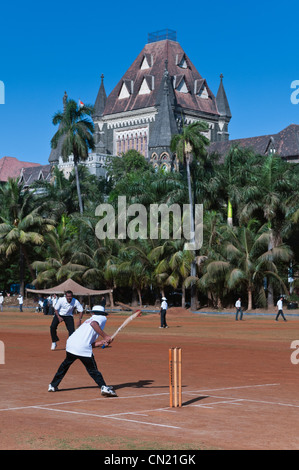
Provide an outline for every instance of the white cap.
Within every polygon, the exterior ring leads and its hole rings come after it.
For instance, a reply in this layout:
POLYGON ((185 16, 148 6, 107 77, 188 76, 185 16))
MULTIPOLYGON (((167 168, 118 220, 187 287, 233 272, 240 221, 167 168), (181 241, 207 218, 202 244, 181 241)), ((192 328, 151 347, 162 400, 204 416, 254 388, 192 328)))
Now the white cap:
POLYGON ((168 300, 164 297, 162 297, 162 300, 164 301, 168 300))
POLYGON ((92 307, 91 313, 96 314, 108 315, 107 314, 105 311, 104 307, 100 305, 96 305, 92 307))

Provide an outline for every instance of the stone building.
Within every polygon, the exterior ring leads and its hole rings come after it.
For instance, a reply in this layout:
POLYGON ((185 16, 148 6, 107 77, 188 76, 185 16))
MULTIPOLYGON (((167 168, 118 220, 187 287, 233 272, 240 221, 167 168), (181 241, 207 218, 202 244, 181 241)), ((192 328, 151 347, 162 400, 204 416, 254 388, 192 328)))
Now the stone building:
MULTIPOLYGON (((208 125, 207 137, 212 141, 227 141, 229 137, 228 126, 231 118, 231 114, 223 83, 222 74, 216 98, 206 82, 176 39, 176 33, 170 29, 149 35, 149 40, 132 64, 108 96, 105 91, 103 74, 95 102, 93 119, 95 127, 95 149, 84 164, 89 168, 91 173, 101 176, 105 174, 106 159, 112 156, 119 156, 131 149, 135 149, 156 167, 162 167, 169 170, 173 167, 173 156, 170 150, 171 137, 180 131, 183 124, 187 125, 195 121, 205 121, 208 125)), ((49 159, 50 165, 58 165, 67 176, 73 168, 72 157, 64 163, 61 157, 61 140, 56 149, 52 149, 49 159)), ((67 98, 65 93, 64 102, 67 98)))
POLYGON ((99 154, 119 156, 129 150, 134 148, 155 166, 162 166, 168 169, 172 167, 173 157, 170 150, 170 142, 172 135, 179 133, 183 124, 187 125, 195 121, 204 121, 210 126, 206 136, 212 141, 225 141, 229 139, 228 126, 231 118, 231 114, 223 83, 222 74, 216 98, 207 83, 199 73, 176 39, 176 32, 167 30, 149 35, 149 41, 117 84, 107 98, 102 77, 100 87, 95 104, 94 120, 96 131, 96 147, 99 154))

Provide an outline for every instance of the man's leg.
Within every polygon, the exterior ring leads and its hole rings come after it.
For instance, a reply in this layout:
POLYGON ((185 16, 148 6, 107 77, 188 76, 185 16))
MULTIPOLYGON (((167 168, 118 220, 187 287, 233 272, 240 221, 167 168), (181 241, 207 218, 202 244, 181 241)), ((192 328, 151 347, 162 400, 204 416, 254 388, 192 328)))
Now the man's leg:
POLYGON ((284 321, 287 321, 284 315, 283 310, 281 310, 281 315, 284 321))
POLYGON ((90 375, 100 388, 103 386, 107 386, 106 385, 105 381, 100 371, 98 370, 96 362, 94 357, 93 355, 90 357, 81 357, 83 356, 78 357, 80 360, 84 365, 89 375, 90 375))
POLYGON ((167 310, 163 309, 161 311, 161 327, 163 327, 163 329, 166 325, 166 311, 167 310))
POLYGON ((67 330, 69 334, 69 337, 73 332, 74 334, 75 329, 74 320, 73 316, 64 316, 62 317, 65 323, 67 330))
POLYGON ((51 386, 55 388, 57 388, 67 372, 69 368, 78 357, 68 352, 67 351, 65 360, 62 362, 57 371, 52 381, 51 382, 51 386))
POLYGON ((59 339, 57 335, 57 328, 59 324, 59 323, 58 319, 56 315, 54 315, 50 328, 51 338, 53 343, 55 343, 59 341, 59 339))

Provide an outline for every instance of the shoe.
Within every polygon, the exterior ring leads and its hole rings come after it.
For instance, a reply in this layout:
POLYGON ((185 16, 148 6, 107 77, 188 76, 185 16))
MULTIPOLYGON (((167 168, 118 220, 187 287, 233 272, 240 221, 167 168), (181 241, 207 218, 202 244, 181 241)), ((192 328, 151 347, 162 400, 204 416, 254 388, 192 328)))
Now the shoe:
POLYGON ((51 346, 51 350, 55 350, 57 346, 56 342, 53 342, 51 346))
POLYGON ((117 397, 117 395, 114 391, 112 387, 106 386, 102 386, 101 389, 101 394, 102 396, 113 397, 117 397))
POLYGON ((49 383, 48 392, 55 392, 59 389, 56 387, 54 387, 50 384, 49 383))

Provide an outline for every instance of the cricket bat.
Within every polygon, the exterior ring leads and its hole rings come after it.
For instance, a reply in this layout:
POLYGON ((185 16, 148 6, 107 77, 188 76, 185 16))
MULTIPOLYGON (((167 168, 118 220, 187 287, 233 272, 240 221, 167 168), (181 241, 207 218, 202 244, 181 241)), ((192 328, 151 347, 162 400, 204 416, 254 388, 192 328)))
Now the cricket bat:
MULTIPOLYGON (((120 331, 124 329, 131 321, 140 316, 141 316, 142 313, 141 310, 137 310, 124 321, 120 326, 111 336, 112 339, 114 339, 120 331)), ((103 350, 105 347, 105 345, 103 345, 102 348, 103 350)))

